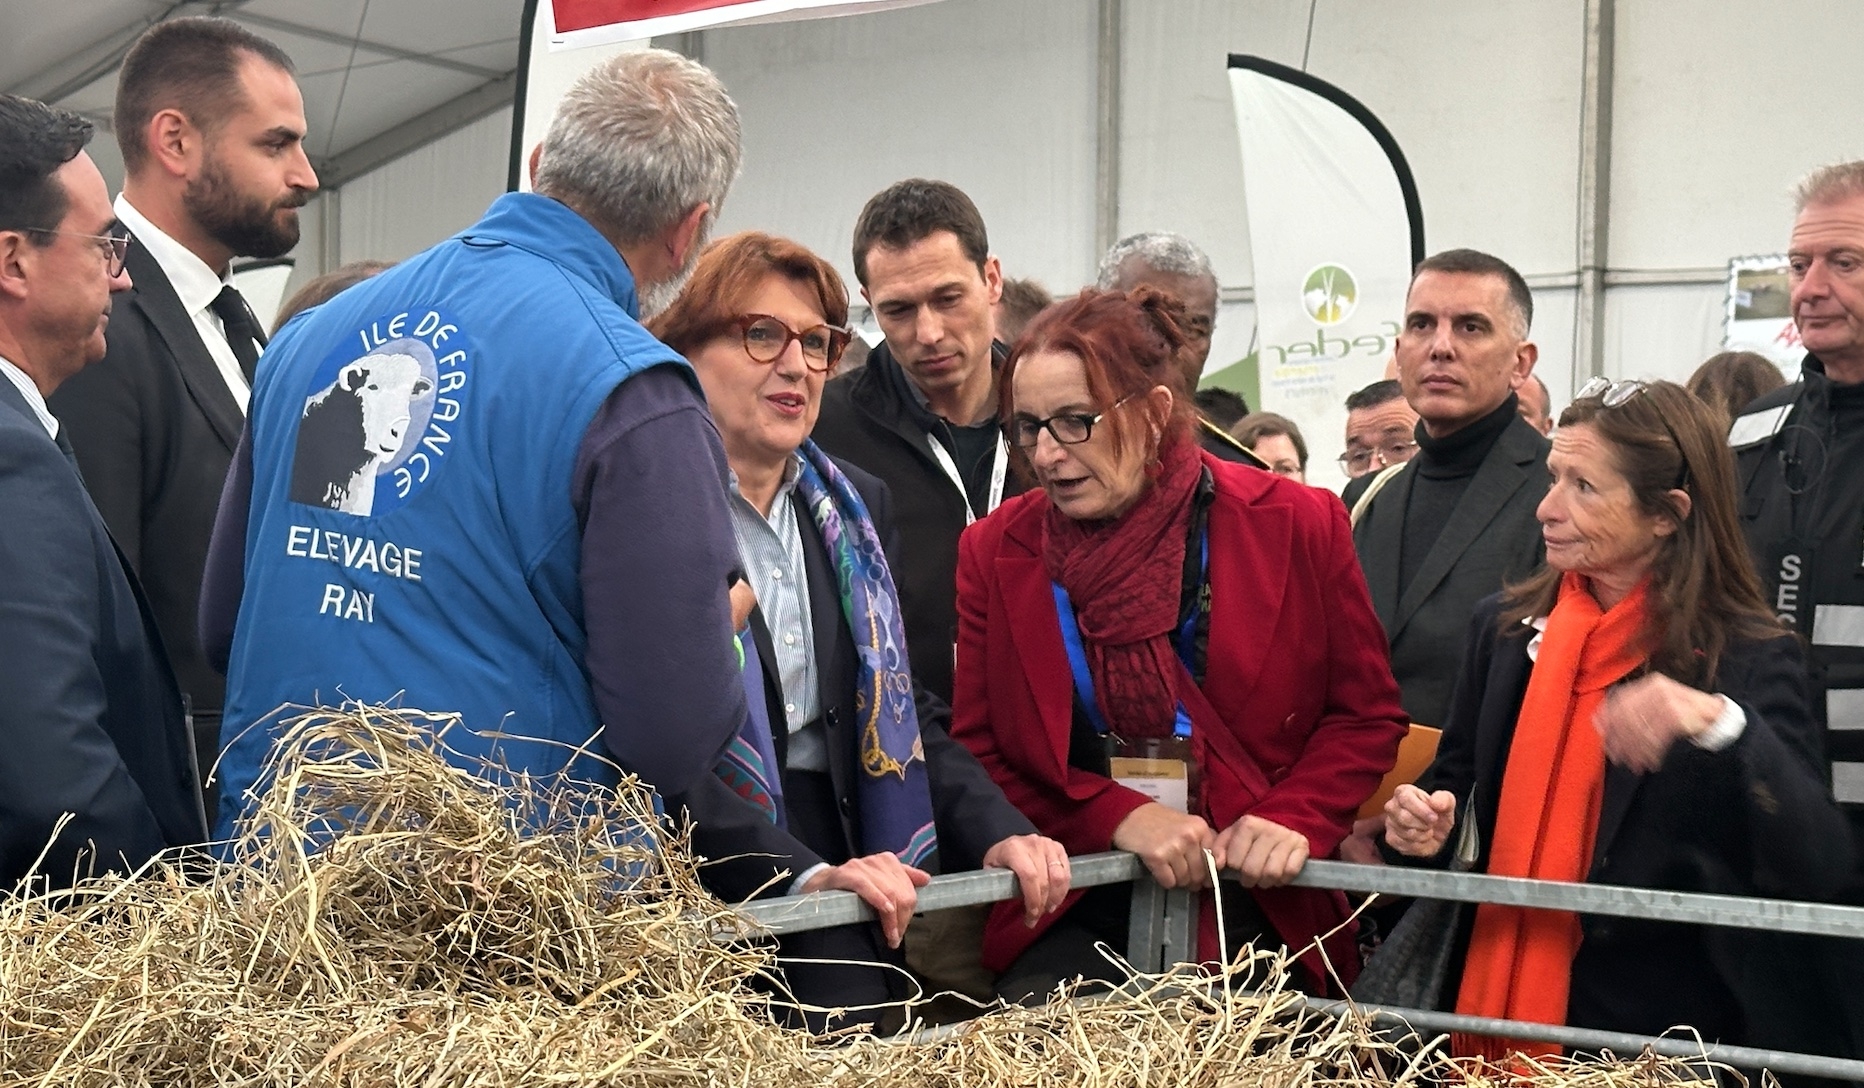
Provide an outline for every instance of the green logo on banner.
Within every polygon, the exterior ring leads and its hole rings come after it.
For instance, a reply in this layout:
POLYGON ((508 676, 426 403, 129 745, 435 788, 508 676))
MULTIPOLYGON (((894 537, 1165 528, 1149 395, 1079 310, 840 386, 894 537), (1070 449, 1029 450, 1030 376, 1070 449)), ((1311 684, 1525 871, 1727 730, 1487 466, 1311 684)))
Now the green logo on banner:
POLYGON ((1338 324, 1350 316, 1357 304, 1357 285, 1351 273, 1343 267, 1335 264, 1321 264, 1308 274, 1302 288, 1302 299, 1305 310, 1318 325, 1327 326, 1338 324))

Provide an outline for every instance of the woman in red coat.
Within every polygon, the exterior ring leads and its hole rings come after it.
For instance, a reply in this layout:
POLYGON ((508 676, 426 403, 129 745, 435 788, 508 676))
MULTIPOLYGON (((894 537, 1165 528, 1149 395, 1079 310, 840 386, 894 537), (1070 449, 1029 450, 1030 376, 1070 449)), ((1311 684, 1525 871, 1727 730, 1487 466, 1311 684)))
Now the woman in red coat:
MULTIPOLYGON (((1038 486, 969 529, 959 543, 957 656, 952 735, 970 747, 1015 805, 1072 854, 1128 849, 1167 887, 1206 887, 1206 849, 1251 891, 1226 886, 1224 918, 1233 948, 1244 940, 1301 950, 1336 928, 1325 948, 1333 970, 1349 981, 1358 966, 1343 895, 1287 886, 1309 857, 1331 855, 1393 761, 1405 724, 1382 633, 1359 570, 1343 506, 1329 493, 1199 453, 1192 407, 1165 378, 1183 341, 1177 301, 1144 287, 1131 293, 1091 290, 1047 310, 1026 330, 1002 371, 1000 404, 1010 439, 1038 486)), ((985 964, 1003 973, 998 992, 1020 1001, 1077 976, 1118 980, 1095 941, 1125 949, 1129 888, 1116 886, 1076 894, 1064 911, 1028 926, 1020 911, 997 910, 986 932, 985 964)), ((1215 959, 1215 912, 1206 896, 1199 955, 1215 959)), ((1301 959, 1309 988, 1327 989, 1327 968, 1313 952, 1301 959)))

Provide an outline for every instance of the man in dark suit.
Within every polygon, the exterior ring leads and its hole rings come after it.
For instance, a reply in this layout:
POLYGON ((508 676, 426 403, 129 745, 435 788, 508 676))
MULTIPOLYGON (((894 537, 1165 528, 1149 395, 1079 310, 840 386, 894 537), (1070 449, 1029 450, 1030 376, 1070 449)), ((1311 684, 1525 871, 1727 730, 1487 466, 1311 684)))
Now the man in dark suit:
POLYGON ((207 830, 180 698, 148 609, 81 481, 68 444, 43 398, 103 355, 113 296, 131 286, 122 264, 127 238, 111 207, 103 177, 83 149, 92 127, 79 116, 14 96, 0 96, 0 377, 0 568, 0 811, 0 890, 13 890, 36 866, 37 886, 65 887, 77 876, 136 867, 166 847, 201 842, 207 830))
POLYGON ((299 238, 297 211, 318 184, 301 146, 307 123, 287 55, 228 19, 184 18, 156 24, 127 53, 119 79, 114 125, 128 175, 115 212, 136 237, 127 259, 133 286, 116 307, 104 360, 66 384, 50 402, 75 447, 90 493, 146 591, 191 711, 199 765, 210 768, 217 754, 224 681, 201 652, 196 617, 204 563, 222 483, 242 429, 254 364, 265 339, 259 325, 226 278, 234 256, 273 257, 289 252, 299 238))
POLYGON ((1536 509, 1548 487, 1548 440, 1518 415, 1516 390, 1529 380, 1538 350, 1529 339, 1533 297, 1518 272, 1498 258, 1471 250, 1450 250, 1420 262, 1410 286, 1396 357, 1405 399, 1417 413, 1418 453, 1368 503, 1353 532, 1376 612, 1391 642, 1391 664, 1411 721, 1440 727, 1449 705, 1468 617, 1478 601, 1538 567, 1544 554, 1536 509))

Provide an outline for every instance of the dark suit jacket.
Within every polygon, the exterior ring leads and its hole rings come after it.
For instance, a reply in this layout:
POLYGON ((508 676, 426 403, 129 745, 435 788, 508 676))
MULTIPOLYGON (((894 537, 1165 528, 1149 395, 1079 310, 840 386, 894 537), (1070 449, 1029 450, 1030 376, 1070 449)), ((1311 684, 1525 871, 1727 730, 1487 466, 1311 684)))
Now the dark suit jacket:
POLYGON ((0 890, 10 890, 45 849, 62 814, 74 814, 39 868, 54 887, 68 886, 73 874, 137 866, 166 847, 203 842, 207 833, 199 788, 179 695, 146 606, 74 468, 12 385, 0 379, 0 550, 0 821, 0 890))
MULTIPOLYGON (((785 895, 793 878, 823 860, 818 852, 770 822, 763 812, 711 775, 692 790, 669 799, 670 812, 685 806, 692 819, 694 852, 718 860, 701 869, 702 880, 719 897, 738 901, 754 894, 785 895)), ((859 844, 855 722, 856 649, 843 614, 834 568, 819 531, 798 494, 793 492, 804 548, 819 690, 829 757, 829 775, 837 795, 841 828, 848 844, 859 844)), ((977 868, 991 845, 1012 835, 1033 833, 1034 827, 1008 801, 970 753, 947 736, 948 707, 934 695, 914 685, 939 840, 938 867, 947 873, 977 868)), ((880 479, 837 459, 868 506, 890 560, 897 543, 888 491, 880 479)), ((761 620, 752 626, 766 679, 766 693, 780 763, 787 756, 782 693, 777 686, 774 652, 761 620)))
MULTIPOLYGON (((1590 876, 1591 883, 1792 899, 1825 899, 1835 895, 1853 865, 1850 831, 1821 777, 1821 738, 1807 707, 1802 653, 1795 638, 1784 636, 1763 642, 1736 643, 1724 653, 1713 689, 1739 703, 1747 714, 1747 727, 1733 746, 1713 754, 1679 740, 1657 772, 1645 776, 1608 765, 1590 876)), ((1651 1035, 1686 1022, 1725 1042, 1773 1046, 1783 1041, 1773 1034, 1823 1010, 1793 1008, 1791 994, 1800 971, 1764 933, 1584 915, 1584 940, 1574 964, 1570 1024, 1651 1035)), ((1498 596, 1482 601, 1467 629, 1463 669, 1435 760, 1418 786, 1455 793, 1461 813, 1473 789, 1476 824, 1483 845, 1476 870, 1485 872, 1512 734, 1531 673, 1525 628, 1498 635, 1498 596)))
POLYGON ((1400 545, 1415 476, 1411 466, 1397 475, 1373 499, 1354 530, 1354 540, 1374 607, 1390 641, 1391 669, 1400 686, 1405 709, 1413 722, 1440 727, 1448 710, 1467 621, 1477 602, 1540 567, 1545 553, 1535 510, 1548 489, 1548 440, 1517 416, 1504 430, 1470 483, 1409 586, 1400 586, 1400 545))
MULTIPOLYGON (((1392 766, 1404 727, 1383 639, 1355 562, 1344 509, 1332 494, 1205 454, 1217 488, 1209 513, 1211 615, 1204 694, 1267 788, 1258 796, 1224 769, 1225 761, 1201 760, 1209 820, 1221 828, 1250 813, 1305 834, 1313 857, 1330 856, 1349 832, 1357 810, 1392 766)), ((1109 850, 1118 823, 1149 799, 1105 777, 1069 765, 1075 690, 1041 549, 1047 496, 1034 491, 1010 501, 965 534, 960 543, 958 660, 952 730, 1040 830, 1076 854, 1109 850)), ((1283 937, 1296 949, 1343 918, 1343 899, 1311 889, 1274 889, 1256 898, 1283 937)), ((987 964, 1006 965, 1042 933, 999 911, 987 935, 987 964)))
POLYGON ((135 287, 116 298, 107 331, 107 356, 64 383, 48 401, 76 451, 90 494, 146 592, 182 691, 206 725, 198 742, 203 768, 217 756, 217 719, 224 700, 224 678, 207 663, 198 636, 197 607, 206 555, 220 493, 243 426, 242 412, 154 256, 132 243, 125 263, 135 287))

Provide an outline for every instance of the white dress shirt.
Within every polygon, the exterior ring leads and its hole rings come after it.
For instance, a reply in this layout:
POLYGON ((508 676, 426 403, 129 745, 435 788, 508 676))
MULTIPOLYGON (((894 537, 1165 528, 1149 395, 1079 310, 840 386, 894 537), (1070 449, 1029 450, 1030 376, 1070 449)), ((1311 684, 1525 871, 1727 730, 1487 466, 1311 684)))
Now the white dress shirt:
POLYGON ((188 313, 242 413, 247 411, 250 394, 249 385, 227 338, 223 323, 210 307, 227 283, 196 255, 152 223, 129 203, 125 196, 119 195, 113 204, 119 219, 156 261, 174 289, 184 310, 188 313))
POLYGON ((30 377, 22 370, 4 357, 0 357, 0 371, 19 391, 50 437, 56 440, 59 426, 57 419, 49 412, 45 400, 30 377))

